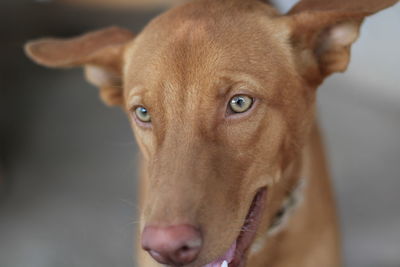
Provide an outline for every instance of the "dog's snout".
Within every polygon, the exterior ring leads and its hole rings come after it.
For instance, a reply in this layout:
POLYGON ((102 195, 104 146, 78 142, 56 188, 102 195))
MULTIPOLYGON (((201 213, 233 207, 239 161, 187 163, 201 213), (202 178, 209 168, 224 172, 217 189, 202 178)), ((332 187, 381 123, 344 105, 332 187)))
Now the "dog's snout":
POLYGON ((197 258, 202 246, 202 238, 200 232, 195 227, 188 225, 175 225, 166 227, 146 226, 142 234, 142 247, 157 261, 162 264, 166 264, 175 266, 179 266, 191 263, 197 258))

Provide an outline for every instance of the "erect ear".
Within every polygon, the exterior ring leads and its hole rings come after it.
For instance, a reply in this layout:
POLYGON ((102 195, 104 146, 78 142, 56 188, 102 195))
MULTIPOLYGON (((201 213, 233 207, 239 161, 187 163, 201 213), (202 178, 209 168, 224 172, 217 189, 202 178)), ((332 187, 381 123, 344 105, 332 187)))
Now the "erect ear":
POLYGON ((82 66, 84 67, 87 80, 99 88, 101 97, 104 102, 109 105, 123 105, 122 79, 121 77, 122 73, 123 53, 126 44, 133 39, 133 35, 130 31, 116 27, 107 28, 91 32, 74 38, 64 39, 57 39, 49 38, 28 42, 25 47, 26 54, 34 61, 44 66, 56 68, 66 68, 82 66))
POLYGON ((359 34, 359 30, 364 18, 390 6, 398 2, 398 0, 302 0, 290 10, 288 15, 292 32, 292 42, 300 54, 299 60, 303 62, 301 68, 307 79, 314 83, 320 83, 327 76, 335 72, 342 72, 346 70, 349 63, 351 46, 358 38, 359 34))

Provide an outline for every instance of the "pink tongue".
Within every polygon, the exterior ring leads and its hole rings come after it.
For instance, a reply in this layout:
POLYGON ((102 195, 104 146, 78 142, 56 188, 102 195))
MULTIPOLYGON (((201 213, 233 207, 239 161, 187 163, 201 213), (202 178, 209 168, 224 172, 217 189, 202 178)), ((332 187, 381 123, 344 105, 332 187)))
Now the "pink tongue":
POLYGON ((236 240, 231 247, 227 252, 226 254, 214 261, 208 264, 203 266, 204 267, 220 267, 223 263, 225 261, 229 262, 228 263, 228 264, 234 259, 236 248, 236 240))

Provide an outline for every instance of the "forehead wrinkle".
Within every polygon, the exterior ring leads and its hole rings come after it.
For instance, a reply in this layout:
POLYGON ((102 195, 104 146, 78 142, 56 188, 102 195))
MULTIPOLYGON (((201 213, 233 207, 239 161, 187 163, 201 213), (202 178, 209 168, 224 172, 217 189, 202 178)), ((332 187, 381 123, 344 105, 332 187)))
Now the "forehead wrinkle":
POLYGON ((166 139, 172 136, 178 137, 179 132, 181 132, 184 121, 184 109, 181 108, 181 102, 185 97, 185 92, 180 89, 179 83, 175 82, 170 79, 162 82, 156 95, 158 112, 157 113, 158 117, 157 124, 157 128, 155 132, 156 138, 156 144, 159 150, 162 148, 164 144, 166 139))
MULTIPOLYGON (((200 88, 193 86, 187 89, 169 82, 168 89, 162 91, 162 96, 164 108, 165 119, 164 124, 166 131, 165 133, 169 140, 177 145, 181 146, 186 139, 189 139, 194 141, 203 134, 199 129, 204 128, 201 124, 209 122, 209 117, 214 118, 215 116, 214 112, 209 112, 211 105, 211 110, 218 110, 218 102, 214 101, 215 97, 214 94, 210 94, 200 88), (183 102, 178 102, 179 95, 181 95, 183 102)), ((165 141, 162 139, 160 144, 165 141)))
POLYGON ((163 59, 163 64, 168 70, 168 82, 164 82, 163 91, 163 101, 168 107, 167 113, 175 113, 168 115, 178 117, 182 120, 185 114, 192 114, 195 110, 201 94, 207 94, 206 91, 210 85, 210 76, 212 76, 212 70, 215 63, 217 54, 213 51, 211 41, 207 36, 198 36, 197 34, 195 39, 192 35, 191 23, 187 23, 180 32, 178 31, 178 38, 173 38, 172 42, 164 49, 167 55, 163 59))

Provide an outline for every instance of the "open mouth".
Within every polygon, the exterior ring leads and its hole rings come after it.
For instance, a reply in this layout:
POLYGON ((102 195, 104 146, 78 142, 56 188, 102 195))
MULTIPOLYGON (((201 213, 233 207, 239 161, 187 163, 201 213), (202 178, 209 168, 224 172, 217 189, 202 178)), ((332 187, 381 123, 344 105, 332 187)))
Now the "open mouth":
POLYGON ((261 188, 255 196, 249 210, 243 225, 239 236, 231 246, 229 250, 220 258, 213 262, 203 266, 204 267, 240 267, 244 266, 245 262, 245 254, 251 245, 255 238, 256 232, 261 220, 263 207, 264 207, 266 198, 267 188, 261 188))

